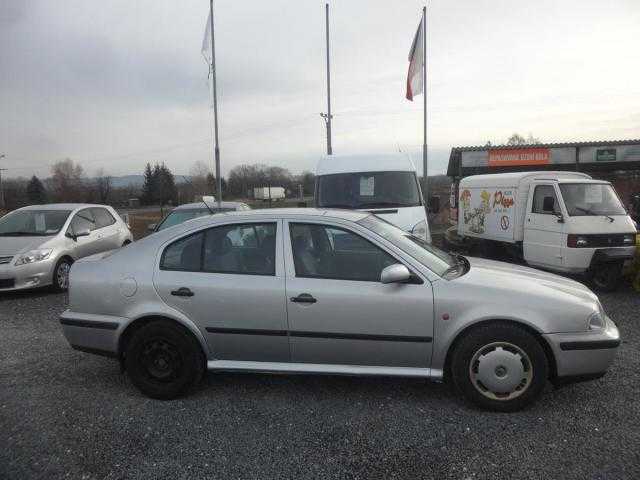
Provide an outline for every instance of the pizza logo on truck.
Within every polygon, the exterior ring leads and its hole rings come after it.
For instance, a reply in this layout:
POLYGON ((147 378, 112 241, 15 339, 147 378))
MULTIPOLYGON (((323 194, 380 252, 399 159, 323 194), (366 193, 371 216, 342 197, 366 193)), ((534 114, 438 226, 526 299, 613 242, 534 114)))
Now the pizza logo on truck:
POLYGON ((500 206, 505 209, 509 208, 514 205, 514 201, 513 197, 509 196, 505 193, 504 195, 502 191, 496 191, 494 195, 493 208, 500 206))

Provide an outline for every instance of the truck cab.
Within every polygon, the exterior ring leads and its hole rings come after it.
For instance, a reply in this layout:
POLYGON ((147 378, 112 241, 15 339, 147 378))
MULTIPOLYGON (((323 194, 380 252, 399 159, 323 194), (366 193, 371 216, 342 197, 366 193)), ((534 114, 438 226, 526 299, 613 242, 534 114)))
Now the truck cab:
POLYGON ((527 264, 543 269, 569 274, 586 274, 597 289, 610 291, 616 287, 621 277, 624 261, 634 257, 636 228, 610 182, 592 179, 588 174, 573 172, 522 172, 467 177, 460 182, 460 214, 458 218, 458 233, 472 244, 508 246, 511 251, 516 251, 527 264))
POLYGON ((552 181, 537 180, 531 185, 527 206, 523 246, 524 257, 529 264, 569 273, 588 273, 597 288, 606 290, 614 287, 620 278, 624 261, 633 257, 635 250, 635 227, 610 182, 589 179, 560 178, 552 181))
POLYGON ((431 234, 428 222, 426 206, 422 194, 415 166, 407 154, 374 154, 372 155, 335 155, 327 156, 320 160, 316 168, 315 199, 315 206, 319 208, 334 208, 360 210, 370 212, 429 243, 431 242, 431 234))

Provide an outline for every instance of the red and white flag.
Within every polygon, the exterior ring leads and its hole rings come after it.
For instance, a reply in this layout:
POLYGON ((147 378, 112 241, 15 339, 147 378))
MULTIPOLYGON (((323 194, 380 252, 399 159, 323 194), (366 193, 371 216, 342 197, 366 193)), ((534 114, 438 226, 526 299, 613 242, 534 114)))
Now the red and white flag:
POLYGON ((423 21, 421 20, 414 38, 408 58, 410 63, 409 66, 407 78, 407 85, 406 98, 411 101, 413 101, 413 97, 422 93, 423 93, 424 80, 423 76, 424 56, 423 48, 424 44, 423 37, 423 21))

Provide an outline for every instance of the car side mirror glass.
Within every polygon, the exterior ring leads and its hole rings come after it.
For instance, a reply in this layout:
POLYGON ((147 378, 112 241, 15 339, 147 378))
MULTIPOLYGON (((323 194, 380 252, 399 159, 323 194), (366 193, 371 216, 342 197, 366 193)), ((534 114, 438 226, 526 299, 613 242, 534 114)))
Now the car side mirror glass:
POLYGON ((75 238, 83 237, 88 236, 90 235, 90 231, 88 228, 85 228, 81 229, 76 232, 75 233, 75 238))
POLYGON ((411 278, 411 274, 407 267, 401 264, 395 264, 387 267, 382 270, 380 279, 381 283, 385 284, 394 283, 404 283, 408 282, 411 278))

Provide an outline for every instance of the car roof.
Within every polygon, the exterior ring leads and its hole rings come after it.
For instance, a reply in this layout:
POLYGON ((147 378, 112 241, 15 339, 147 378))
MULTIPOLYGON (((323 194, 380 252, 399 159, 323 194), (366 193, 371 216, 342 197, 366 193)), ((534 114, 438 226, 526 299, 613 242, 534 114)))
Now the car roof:
MULTIPOLYGON (((207 206, 204 201, 200 201, 202 202, 197 202, 185 204, 180 205, 174 208, 174 210, 193 209, 199 209, 208 210, 207 206)), ((223 201, 221 204, 222 208, 236 208, 245 204, 241 202, 227 202, 223 201)), ((211 208, 217 208, 217 202, 215 202, 211 208)))
POLYGON ((324 175, 344 173, 367 172, 390 171, 401 171, 416 172, 416 167, 408 154, 402 153, 392 153, 388 154, 375 153, 371 154, 343 155, 328 155, 323 157, 318 163, 315 174, 319 176, 324 175))
POLYGON ((21 210, 75 210, 83 208, 96 207, 108 207, 105 205, 98 204, 76 203, 56 203, 52 204, 42 204, 26 206, 21 208, 21 210))

